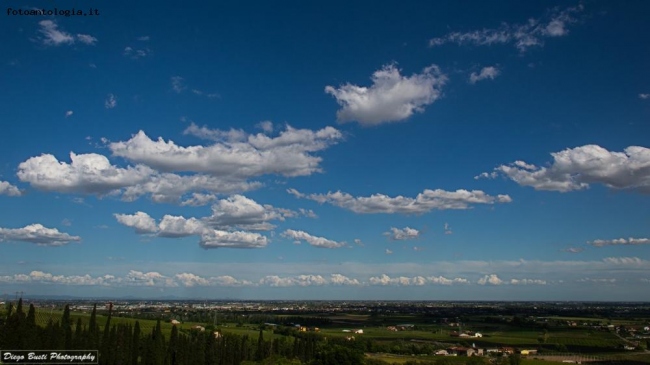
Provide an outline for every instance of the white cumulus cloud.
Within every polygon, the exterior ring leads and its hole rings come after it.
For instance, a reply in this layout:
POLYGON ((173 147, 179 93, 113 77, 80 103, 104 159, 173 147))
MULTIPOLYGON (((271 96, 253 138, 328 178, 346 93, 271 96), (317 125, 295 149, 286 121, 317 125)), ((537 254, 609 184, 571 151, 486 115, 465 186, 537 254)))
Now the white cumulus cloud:
POLYGON ((69 235, 68 233, 60 232, 55 228, 47 228, 40 224, 32 224, 21 228, 0 228, 0 242, 5 241, 14 241, 29 242, 41 246, 60 246, 65 245, 71 242, 77 242, 81 241, 81 237, 69 235))
POLYGON ((283 237, 292 239, 297 242, 304 241, 312 246, 322 248, 339 248, 344 246, 347 244, 344 242, 337 242, 323 237, 313 236, 306 232, 287 229, 281 234, 283 237))
POLYGON ((199 236, 199 246, 207 249, 212 248, 262 248, 267 246, 268 242, 268 238, 260 234, 256 233, 241 231, 231 231, 217 230, 206 226, 201 220, 194 218, 187 218, 180 216, 165 215, 162 220, 158 223, 151 217, 147 214, 142 212, 138 212, 132 215, 124 214, 114 214, 119 223, 135 229, 136 233, 141 234, 152 234, 159 237, 172 238, 176 238, 192 236, 199 236))
POLYGON ((480 285, 500 285, 504 283, 504 281, 499 278, 496 274, 489 274, 491 275, 486 275, 483 277, 479 279, 477 283, 480 285))
POLYGON ((164 141, 161 137, 156 141, 152 140, 142 130, 127 141, 110 143, 109 147, 115 156, 123 157, 135 162, 142 163, 164 171, 183 171, 200 172, 231 179, 243 179, 268 174, 276 174, 291 177, 308 175, 321 171, 320 166, 321 159, 311 153, 323 150, 342 139, 342 134, 334 128, 327 127, 317 131, 294 129, 287 125, 287 129, 274 138, 261 134, 249 135, 245 142, 221 142, 206 146, 198 145, 186 147, 179 146, 171 141, 164 141))
MULTIPOLYGON (((520 161, 507 165, 498 166, 494 171, 524 186, 530 186, 537 190, 547 190, 565 192, 586 189, 592 184, 601 184, 613 189, 638 191, 644 193, 650 193, 650 149, 638 146, 632 146, 625 148, 624 152, 612 152, 597 145, 587 145, 552 153, 553 161, 548 167, 540 167, 520 161)), ((495 175, 484 173, 478 177, 492 177, 495 175)))
POLYGON ((146 213, 140 211, 133 214, 113 214, 119 223, 124 225, 135 229, 136 233, 143 234, 151 233, 155 233, 158 231, 158 227, 154 219, 146 213))
POLYGON ((203 233, 199 242, 200 246, 207 249, 214 248, 263 248, 267 246, 268 242, 268 238, 258 233, 239 231, 231 231, 210 230, 203 233))
POLYGON ((31 158, 19 164, 17 175, 21 181, 30 183, 34 187, 43 190, 71 193, 106 194, 114 190, 138 184, 146 181, 152 173, 151 169, 142 165, 134 167, 120 168, 110 164, 109 160, 105 156, 93 153, 78 155, 70 152, 71 163, 59 161, 53 155, 47 154, 31 158))
POLYGON ((340 123, 356 121, 363 125, 369 126, 405 120, 416 112, 423 112, 426 106, 431 104, 441 97, 441 90, 448 79, 437 66, 433 65, 424 69, 422 73, 413 75, 409 77, 401 75, 399 70, 394 64, 384 66, 381 70, 374 72, 371 78, 373 84, 369 87, 359 86, 348 83, 337 88, 330 86, 325 87, 325 92, 335 97, 341 108, 337 113, 337 118, 340 123))
POLYGON ((21 196, 22 194, 20 190, 15 186, 5 181, 0 181, 0 195, 17 196, 21 196))
POLYGON ((406 227, 401 229, 393 227, 391 227, 390 231, 384 233, 384 235, 388 237, 393 240, 406 240, 417 239, 420 233, 417 229, 406 227))
POLYGON ((205 223, 212 227, 221 229, 233 227, 250 230, 270 230, 276 227, 270 221, 283 221, 288 217, 295 217, 298 213, 285 209, 276 208, 270 205, 262 205, 251 199, 241 195, 234 195, 228 198, 220 200, 212 205, 212 215, 203 219, 205 223))

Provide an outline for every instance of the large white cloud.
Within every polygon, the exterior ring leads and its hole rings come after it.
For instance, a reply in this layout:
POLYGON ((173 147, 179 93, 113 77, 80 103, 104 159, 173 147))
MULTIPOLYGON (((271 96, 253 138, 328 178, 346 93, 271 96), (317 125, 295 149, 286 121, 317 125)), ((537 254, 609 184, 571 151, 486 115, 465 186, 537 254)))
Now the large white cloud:
POLYGON ((298 231, 291 229, 286 229, 281 235, 284 237, 292 239, 296 242, 304 241, 312 246, 322 248, 338 248, 346 246, 346 242, 338 242, 322 237, 314 236, 306 232, 302 231, 298 231))
POLYGON ((427 189, 413 198, 401 196, 393 197, 381 194, 374 194, 368 197, 355 197, 349 194, 338 191, 325 194, 303 194, 294 189, 288 189, 287 192, 299 198, 309 199, 322 203, 328 203, 358 213, 389 213, 412 214, 420 214, 435 210, 460 209, 467 209, 476 204, 508 203, 512 201, 508 195, 491 196, 479 190, 470 191, 461 189, 454 192, 446 191, 439 189, 433 190, 427 189))
POLYGON ((13 229, 9 228, 0 228, 0 241, 18 241, 34 243, 40 246, 60 246, 65 245, 71 242, 76 242, 81 241, 81 238, 77 236, 73 236, 63 232, 59 232, 57 228, 47 228, 40 224, 33 224, 20 228, 13 229))
POLYGON ((337 88, 330 86, 325 87, 325 92, 335 97, 341 108, 337 113, 338 122, 347 122, 356 121, 363 125, 376 125, 384 123, 401 121, 406 119, 417 112, 423 112, 425 107, 436 101, 441 95, 441 89, 448 79, 437 66, 433 65, 424 69, 422 73, 408 77, 400 75, 400 70, 394 65, 386 65, 381 69, 374 72, 371 78, 373 84, 369 87, 359 86, 348 83, 337 88))
POLYGON ((602 184, 613 189, 621 189, 634 190, 644 193, 650 193, 650 149, 638 146, 632 146, 625 148, 624 152, 611 152, 604 148, 597 145, 586 145, 553 153, 552 152, 553 162, 547 167, 540 167, 520 161, 507 165, 498 166, 492 173, 484 173, 476 177, 494 177, 500 174, 509 178, 522 186, 530 186, 537 190, 547 190, 565 192, 589 188, 590 184, 602 184))
POLYGON ((388 237, 393 240, 406 240, 417 239, 421 233, 417 229, 406 227, 401 229, 393 227, 391 227, 390 231, 384 233, 384 235, 388 237))
POLYGON ((47 154, 30 158, 19 164, 17 175, 21 181, 30 183, 34 187, 41 190, 63 192, 67 193, 106 194, 118 189, 139 184, 147 181, 153 172, 150 168, 140 165, 133 167, 122 168, 112 165, 105 156, 97 154, 78 154, 70 153, 71 163, 60 162, 53 155, 47 154))
POLYGON ((126 226, 131 227, 135 229, 136 233, 142 234, 151 233, 155 233, 159 230, 155 220, 146 213, 139 211, 132 215, 126 214, 116 214, 114 215, 118 222, 126 226))
POLYGON ((578 22, 577 15, 583 11, 583 6, 579 5, 575 7, 570 7, 562 10, 554 9, 546 16, 539 19, 529 19, 526 23, 520 24, 512 24, 502 23, 499 28, 487 28, 464 32, 451 32, 444 36, 431 39, 428 44, 432 47, 439 46, 449 43, 454 43, 460 45, 467 45, 488 46, 496 44, 513 44, 519 51, 524 52, 531 47, 543 47, 545 38, 566 36, 569 32, 568 27, 578 22))
POLYGON ((615 239, 607 240, 598 239, 593 241, 587 242, 589 244, 593 246, 600 247, 614 245, 641 245, 650 244, 650 238, 635 238, 631 237, 626 239, 624 238, 615 239))
POLYGON ((21 196, 22 194, 20 190, 15 186, 5 181, 0 181, 0 195, 17 196, 21 196))
POLYGON ((165 215, 158 225, 159 229, 158 236, 163 237, 168 237, 172 238, 177 237, 183 237, 195 235, 201 235, 205 233, 206 229, 202 222, 195 218, 185 218, 181 216, 177 216, 165 215))
POLYGON ((142 130, 127 141, 110 143, 109 147, 115 156, 123 157, 135 162, 142 163, 163 171, 179 171, 204 173, 233 180, 244 179, 267 174, 277 174, 285 176, 304 176, 321 171, 320 164, 321 158, 311 154, 322 150, 339 141, 342 137, 342 133, 330 126, 317 131, 295 129, 288 126, 278 137, 271 138, 263 134, 249 135, 246 142, 220 142, 207 146, 198 145, 186 147, 178 146, 172 141, 164 141, 161 137, 156 141, 149 138, 142 130))
POLYGON ((201 220, 194 218, 187 218, 180 216, 165 215, 157 225, 154 219, 144 212, 138 212, 132 215, 124 214, 114 214, 119 223, 134 228, 137 234, 152 234, 159 237, 174 238, 193 236, 200 236, 199 245, 204 248, 218 248, 222 247, 239 248, 259 248, 266 247, 269 239, 261 234, 241 231, 232 231, 216 230, 206 226, 201 220))
POLYGON ((276 208, 270 205, 262 205, 253 200, 241 195, 235 195, 225 199, 220 200, 212 205, 212 215, 203 219, 205 223, 215 228, 225 228, 238 227, 242 229, 255 230, 270 230, 276 226, 268 222, 276 220, 284 221, 286 217, 294 217, 298 213, 285 209, 276 208))
MULTIPOLYGON (((30 158, 19 165, 17 174, 20 180, 28 183, 37 189, 57 192, 102 195, 120 195, 124 201, 132 201, 148 194, 154 202, 178 203, 187 193, 194 192, 201 194, 215 193, 224 194, 252 190, 260 187, 262 183, 237 179, 220 178, 204 174, 181 175, 170 173, 159 173, 147 166, 140 164, 135 166, 119 167, 110 163, 107 157, 97 154, 78 154, 70 153, 71 163, 59 161, 53 155, 47 154, 30 158)), ((184 200, 196 205, 209 202, 198 198, 192 203, 190 199, 184 200)))
POLYGON ((268 238, 258 233, 239 231, 231 231, 210 230, 203 233, 199 242, 200 246, 207 249, 212 248, 263 248, 267 246, 268 242, 268 238))

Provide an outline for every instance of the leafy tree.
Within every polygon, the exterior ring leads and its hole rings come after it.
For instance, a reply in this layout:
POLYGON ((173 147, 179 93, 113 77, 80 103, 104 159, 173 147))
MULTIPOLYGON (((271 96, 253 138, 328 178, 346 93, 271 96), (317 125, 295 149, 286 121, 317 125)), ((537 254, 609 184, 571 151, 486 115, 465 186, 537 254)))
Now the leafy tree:
POLYGON ((362 352, 344 347, 339 345, 335 345, 331 346, 326 346, 316 353, 314 359, 311 363, 313 365, 359 365, 363 364, 364 355, 362 352))

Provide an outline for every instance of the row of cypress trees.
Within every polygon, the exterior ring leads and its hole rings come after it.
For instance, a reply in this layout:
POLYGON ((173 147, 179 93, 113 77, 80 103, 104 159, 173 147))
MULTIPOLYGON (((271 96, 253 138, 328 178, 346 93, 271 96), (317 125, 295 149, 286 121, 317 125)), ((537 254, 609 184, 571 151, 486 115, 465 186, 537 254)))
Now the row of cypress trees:
POLYGON ((93 308, 88 325, 83 324, 79 317, 74 324, 67 304, 60 321, 54 321, 51 317, 45 327, 37 325, 35 307, 31 303, 26 314, 20 298, 15 309, 10 303, 6 317, 0 319, 0 349, 23 350, 99 350, 99 363, 103 365, 238 365, 244 362, 265 363, 270 359, 289 359, 306 364, 323 361, 317 361, 327 345, 321 336, 309 333, 304 333, 265 340, 261 328, 257 339, 226 333, 217 338, 213 333, 193 331, 181 332, 174 325, 168 340, 162 333, 160 319, 150 333, 143 332, 137 319, 134 324, 128 323, 111 324, 112 311, 110 309, 103 329, 98 323, 96 305, 93 308))

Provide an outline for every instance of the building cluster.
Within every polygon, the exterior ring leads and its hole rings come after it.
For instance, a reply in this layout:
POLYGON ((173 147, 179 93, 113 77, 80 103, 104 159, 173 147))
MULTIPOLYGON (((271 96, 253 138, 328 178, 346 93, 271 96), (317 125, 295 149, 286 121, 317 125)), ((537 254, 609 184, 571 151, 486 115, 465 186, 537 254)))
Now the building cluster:
POLYGON ((440 356, 465 356, 469 357, 474 356, 482 356, 490 354, 508 356, 508 355, 517 354, 524 356, 533 355, 537 355, 537 350, 531 349, 516 349, 512 347, 486 348, 478 348, 475 346, 470 347, 454 346, 444 349, 438 350, 433 354, 440 356))

